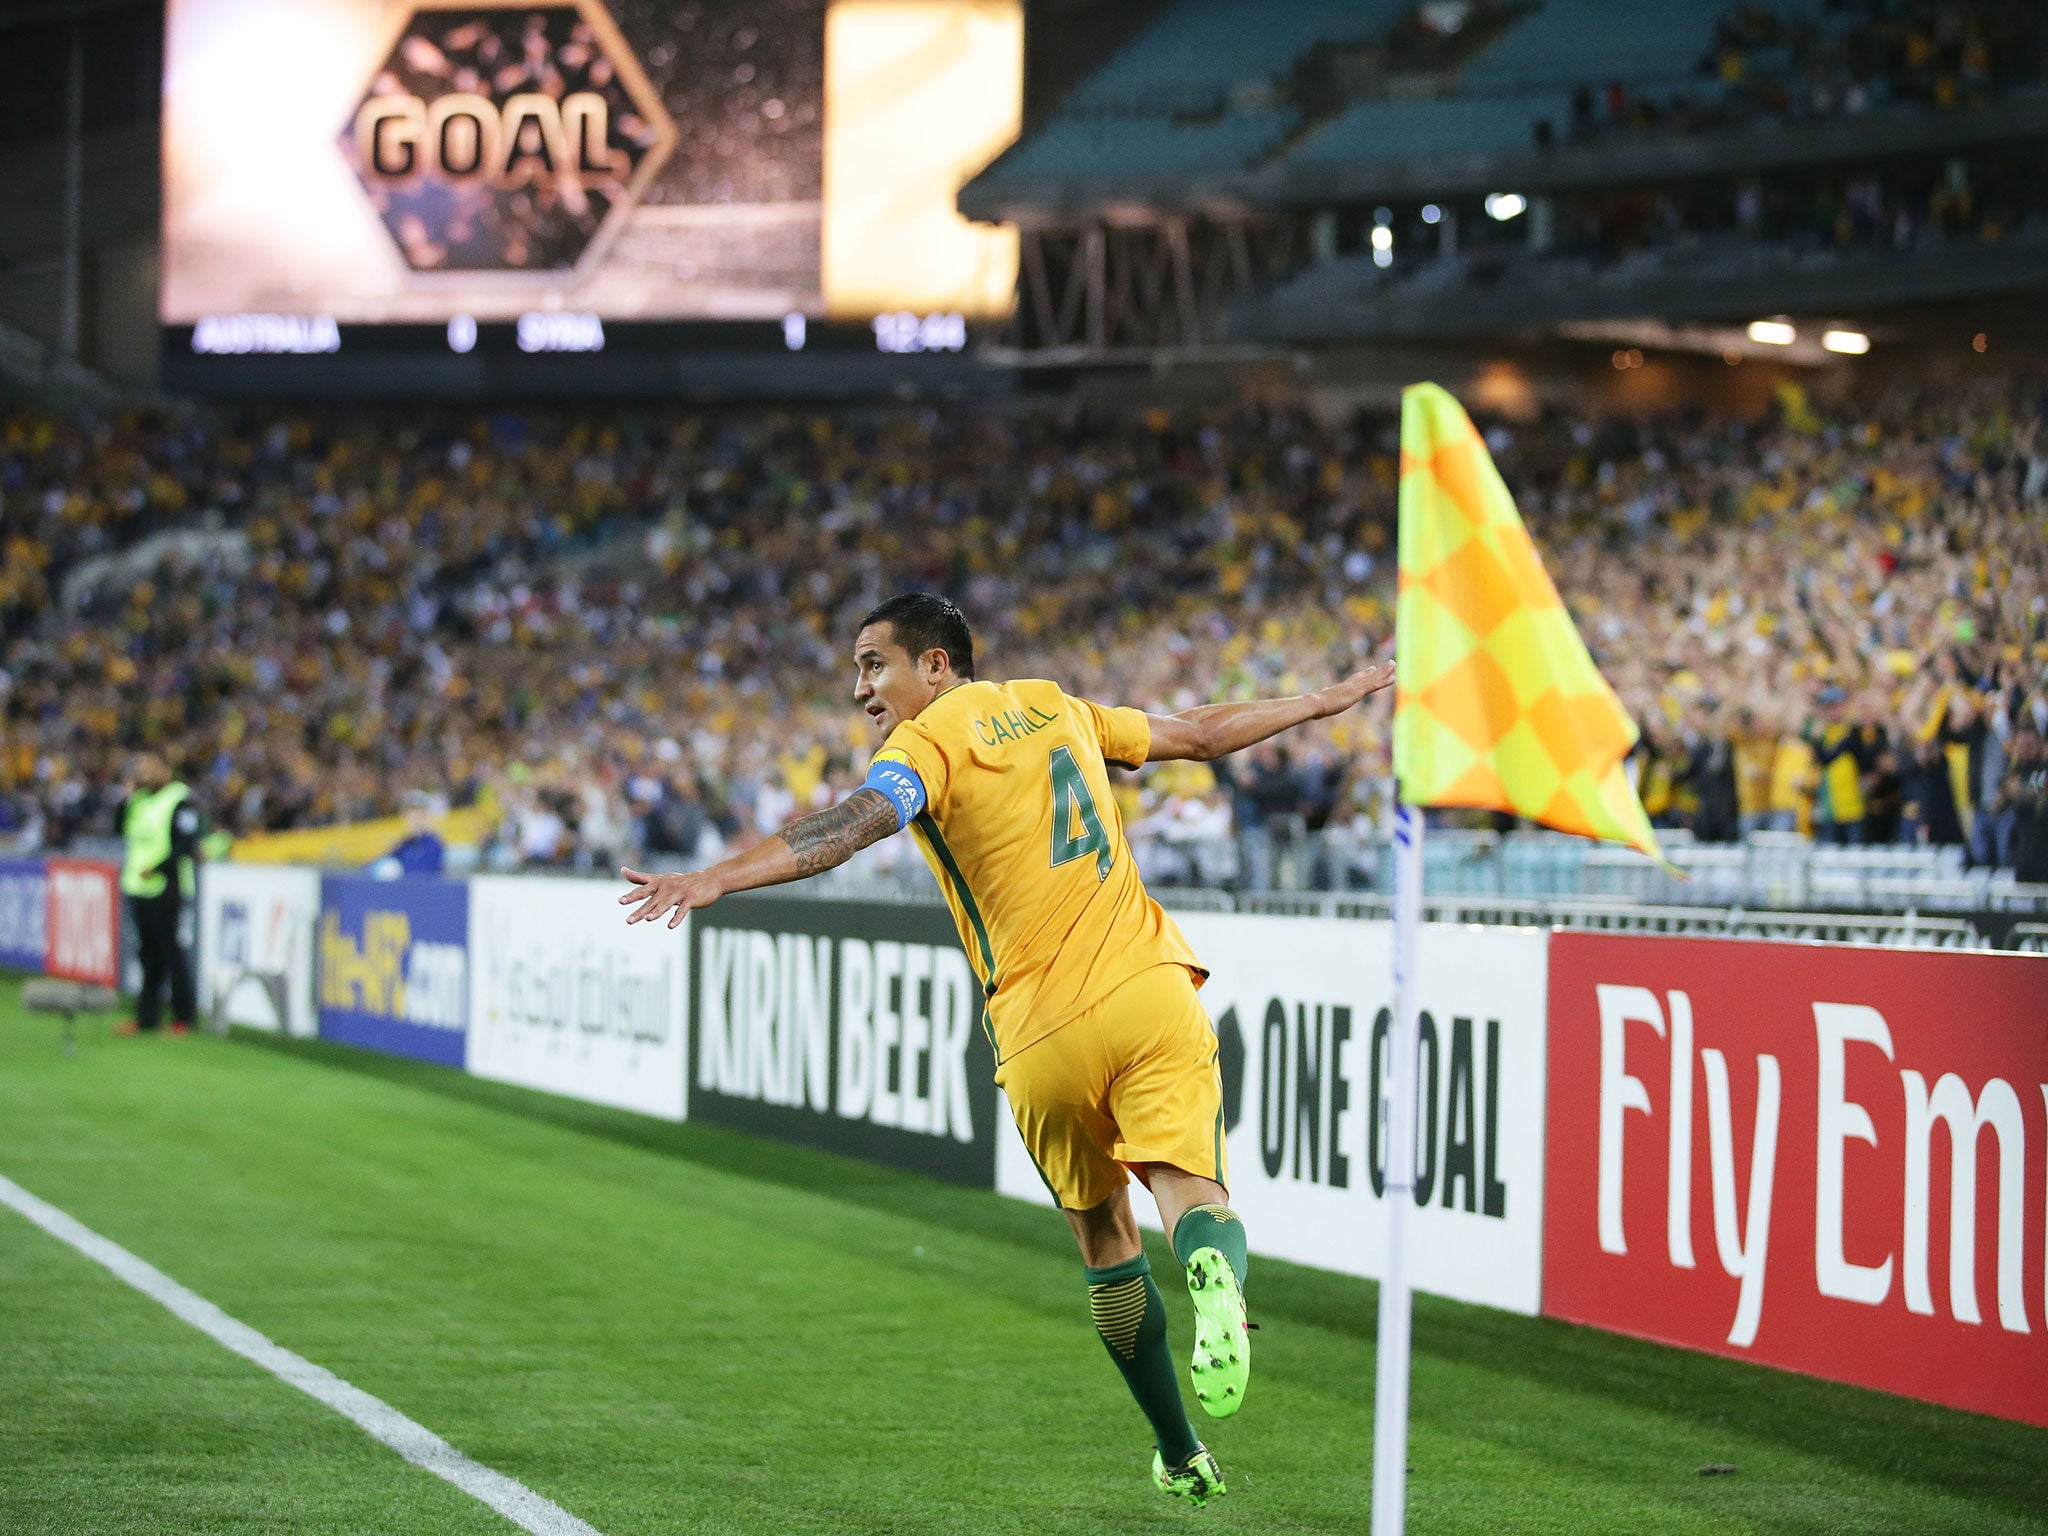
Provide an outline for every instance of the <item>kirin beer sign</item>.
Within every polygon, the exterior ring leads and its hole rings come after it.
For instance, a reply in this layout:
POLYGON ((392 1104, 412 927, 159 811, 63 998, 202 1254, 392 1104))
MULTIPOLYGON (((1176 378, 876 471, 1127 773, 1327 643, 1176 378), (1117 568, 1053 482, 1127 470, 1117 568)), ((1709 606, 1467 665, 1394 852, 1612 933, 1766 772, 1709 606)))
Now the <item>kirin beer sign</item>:
POLYGON ((411 7, 341 134, 341 148, 411 270, 553 274, 573 269, 604 245, 675 146, 675 126, 600 0, 519 6, 425 1, 411 7))

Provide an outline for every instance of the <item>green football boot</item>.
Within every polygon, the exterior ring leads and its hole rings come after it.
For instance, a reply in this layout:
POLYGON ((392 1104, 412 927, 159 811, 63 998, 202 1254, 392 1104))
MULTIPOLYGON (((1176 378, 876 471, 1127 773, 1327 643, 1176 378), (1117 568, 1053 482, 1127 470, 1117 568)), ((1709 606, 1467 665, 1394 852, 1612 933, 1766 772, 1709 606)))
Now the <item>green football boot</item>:
POLYGON ((1189 1500, 1197 1509, 1203 1507, 1210 1498, 1223 1496, 1227 1491, 1216 1458, 1206 1447, 1199 1446, 1184 1462, 1170 1468, 1165 1465, 1161 1454, 1155 1450, 1152 1470, 1155 1483, 1164 1493, 1189 1500))
POLYGON ((1202 1247, 1189 1256, 1185 1271, 1196 1318, 1196 1339, 1189 1370, 1198 1401, 1212 1417, 1223 1418, 1236 1413, 1243 1403, 1250 1369, 1250 1335, 1242 1292, 1235 1274, 1223 1253, 1214 1247, 1202 1247))

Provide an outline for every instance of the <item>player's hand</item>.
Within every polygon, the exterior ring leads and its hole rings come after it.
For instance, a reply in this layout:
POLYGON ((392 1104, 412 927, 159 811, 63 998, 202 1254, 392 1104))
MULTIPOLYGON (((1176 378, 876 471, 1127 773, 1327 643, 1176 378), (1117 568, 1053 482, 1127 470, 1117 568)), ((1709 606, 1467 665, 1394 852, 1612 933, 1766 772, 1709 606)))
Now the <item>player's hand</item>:
POLYGON ((668 928, 672 930, 678 927, 690 911, 709 906, 723 893, 715 879, 706 871, 653 875, 622 867, 621 874, 635 886, 619 898, 619 904, 636 909, 625 919, 628 925, 657 919, 669 913, 668 928))
POLYGON ((1395 662, 1388 660, 1363 669, 1337 683, 1316 692, 1314 696, 1318 702, 1318 718, 1326 718, 1354 707, 1365 698, 1392 685, 1395 680, 1395 662))

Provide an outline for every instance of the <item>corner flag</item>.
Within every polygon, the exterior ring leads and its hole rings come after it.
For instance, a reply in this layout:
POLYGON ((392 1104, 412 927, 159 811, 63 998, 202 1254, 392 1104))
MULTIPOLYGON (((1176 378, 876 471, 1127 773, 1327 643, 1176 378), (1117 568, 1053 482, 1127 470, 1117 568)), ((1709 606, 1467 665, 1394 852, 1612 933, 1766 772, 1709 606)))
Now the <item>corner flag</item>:
POLYGON ((1404 389, 1401 428, 1397 669, 1392 761, 1403 801, 1414 805, 1475 807, 1509 812, 1566 832, 1625 843, 1662 862, 1659 846, 1622 765, 1639 732, 1595 666, 1543 565, 1482 439, 1457 401, 1440 386, 1424 383, 1404 389))
POLYGON ((1394 834, 1393 1011, 1379 1114, 1385 1130, 1384 1231, 1376 1362, 1372 1536, 1404 1536, 1412 1315, 1406 1233, 1415 1182, 1423 903, 1423 806, 1462 806, 1508 811, 1570 833, 1627 843, 1663 863, 1654 834, 1623 765, 1638 733, 1586 650, 1480 437, 1455 399, 1437 385, 1421 383, 1403 392, 1393 764, 1399 788, 1394 834))

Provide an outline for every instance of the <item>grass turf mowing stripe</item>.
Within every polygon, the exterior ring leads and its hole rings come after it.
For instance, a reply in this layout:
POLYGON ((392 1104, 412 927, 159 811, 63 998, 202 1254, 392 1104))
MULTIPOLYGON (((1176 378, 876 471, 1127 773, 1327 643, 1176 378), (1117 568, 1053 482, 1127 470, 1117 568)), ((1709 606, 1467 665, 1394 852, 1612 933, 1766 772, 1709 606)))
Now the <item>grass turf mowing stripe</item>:
POLYGON ((93 1231, 0 1174, 0 1200, 35 1225, 98 1264, 190 1325, 351 1421, 410 1462, 438 1476, 536 1536, 601 1536, 595 1529, 521 1483, 475 1461, 388 1404, 273 1342, 119 1245, 93 1231))

